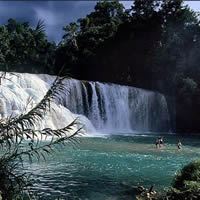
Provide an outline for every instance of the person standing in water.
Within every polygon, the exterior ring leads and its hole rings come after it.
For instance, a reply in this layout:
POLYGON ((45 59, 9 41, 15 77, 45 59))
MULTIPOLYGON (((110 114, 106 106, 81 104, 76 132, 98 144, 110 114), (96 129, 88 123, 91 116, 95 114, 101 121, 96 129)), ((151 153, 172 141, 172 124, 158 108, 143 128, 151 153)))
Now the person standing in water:
POLYGON ((182 144, 180 140, 178 140, 177 146, 178 150, 181 150, 182 148, 182 144))
POLYGON ((159 139, 159 148, 163 147, 164 146, 164 142, 163 137, 159 137, 158 141, 159 139))
POLYGON ((155 144, 157 149, 163 147, 161 146, 165 146, 164 145, 163 137, 158 137, 156 140, 155 144))
POLYGON ((157 138, 155 143, 157 150, 160 146, 160 142, 159 138, 157 138))

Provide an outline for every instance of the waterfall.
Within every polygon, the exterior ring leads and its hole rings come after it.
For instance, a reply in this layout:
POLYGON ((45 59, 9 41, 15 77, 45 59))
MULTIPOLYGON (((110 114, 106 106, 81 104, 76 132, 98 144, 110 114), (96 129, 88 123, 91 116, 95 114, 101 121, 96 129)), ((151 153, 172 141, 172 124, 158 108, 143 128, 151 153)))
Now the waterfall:
POLYGON ((82 82, 81 86, 81 81, 77 80, 70 80, 69 82, 74 84, 70 84, 71 93, 71 97, 66 98, 66 107, 70 109, 71 111, 75 111, 76 113, 85 115, 92 123, 96 129, 102 132, 126 132, 141 131, 145 132, 152 131, 169 131, 169 117, 167 103, 165 98, 162 94, 133 87, 123 86, 115 84, 111 84, 96 82, 82 82), (77 103, 71 104, 72 101, 77 103), (86 99, 83 102, 83 97, 86 99), (77 102, 76 100, 80 100, 77 102))
MULTIPOLYGON (((94 131, 110 133, 126 133, 137 132, 160 131, 169 131, 169 117, 166 99, 163 95, 159 93, 131 87, 105 83, 86 81, 81 81, 73 79, 69 79, 65 81, 67 89, 57 102, 52 104, 52 112, 48 114, 44 121, 40 126, 42 127, 59 128, 66 126, 70 121, 78 117, 85 126, 85 130, 88 132, 94 132, 94 131)), ((17 73, 13 74, 7 74, 7 79, 2 81, 2 85, 0 85, 0 114, 2 118, 10 115, 17 115, 31 108, 39 102, 49 88, 55 77, 50 75, 22 74, 17 73), (27 106, 27 102, 29 102, 28 109, 27 106)))

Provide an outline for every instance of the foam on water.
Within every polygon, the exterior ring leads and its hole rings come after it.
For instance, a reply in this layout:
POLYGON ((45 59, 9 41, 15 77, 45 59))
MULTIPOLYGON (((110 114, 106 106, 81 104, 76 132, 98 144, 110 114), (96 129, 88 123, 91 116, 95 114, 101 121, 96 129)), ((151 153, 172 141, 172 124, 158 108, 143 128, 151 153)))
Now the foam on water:
MULTIPOLYGON (((64 127, 76 118, 78 117, 81 122, 84 126, 85 132, 90 133, 105 133, 122 133, 126 134, 143 131, 143 132, 156 131, 169 131, 169 118, 167 104, 164 96, 159 93, 136 88, 134 87, 122 86, 114 84, 109 84, 97 82, 81 81, 73 79, 70 79, 65 81, 67 88, 57 101, 51 104, 51 112, 48 113, 43 122, 39 123, 39 128, 50 128, 55 129, 64 127), (69 94, 67 89, 71 90, 69 94)), ((17 115, 26 112, 35 106, 43 97, 50 87, 55 78, 55 76, 41 74, 39 75, 26 73, 22 74, 17 73, 13 74, 7 73, 6 79, 2 80, 2 84, 0 86, 0 116, 3 118, 12 115, 17 115)))
MULTIPOLYGON (((8 73, 6 77, 8 79, 4 80, 0 86, 0 114, 1 118, 12 116, 20 115, 22 113, 26 113, 38 103, 44 96, 50 87, 55 78, 50 76, 45 75, 23 74, 18 74, 12 75, 8 73)), ((72 113, 71 111, 61 104, 54 102, 51 103, 50 111, 46 115, 43 121, 39 124, 37 124, 37 128, 41 129, 46 128, 50 128, 55 129, 62 128, 66 126, 70 123, 77 118, 83 123, 81 124, 87 124, 84 129, 88 132, 94 132, 95 129, 91 123, 85 116, 77 114, 72 113)))

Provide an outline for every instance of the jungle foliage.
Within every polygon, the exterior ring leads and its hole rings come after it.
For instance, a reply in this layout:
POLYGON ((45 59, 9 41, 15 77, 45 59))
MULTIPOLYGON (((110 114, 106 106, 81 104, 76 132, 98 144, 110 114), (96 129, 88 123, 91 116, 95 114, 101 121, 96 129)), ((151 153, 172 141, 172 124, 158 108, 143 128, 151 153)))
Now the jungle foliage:
POLYGON ((140 186, 138 189, 139 193, 136 197, 137 200, 195 200, 200 199, 200 160, 198 160, 190 163, 182 168, 177 174, 174 178, 174 179, 170 188, 168 188, 166 192, 158 192, 146 190, 145 188, 140 186))
POLYGON ((200 197, 200 161, 198 160, 196 161, 194 161, 184 167, 183 168, 175 177, 173 182, 172 187, 168 192, 166 196, 169 198, 167 199, 174 200, 178 199, 183 200, 181 199, 188 200, 199 199, 200 197))
POLYGON ((44 24, 42 21, 38 21, 38 23, 35 28, 31 27, 28 22, 20 23, 13 19, 9 19, 7 24, 0 26, 0 69, 6 71, 30 72, 37 73, 49 73, 51 70, 51 68, 54 64, 55 44, 48 41, 45 33, 44 24))

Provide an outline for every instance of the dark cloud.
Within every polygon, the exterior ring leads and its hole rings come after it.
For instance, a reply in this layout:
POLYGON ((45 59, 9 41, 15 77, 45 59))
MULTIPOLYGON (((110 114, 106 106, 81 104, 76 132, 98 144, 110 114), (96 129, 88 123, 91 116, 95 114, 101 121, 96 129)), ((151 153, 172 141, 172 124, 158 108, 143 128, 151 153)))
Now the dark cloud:
POLYGON ((79 18, 83 17, 95 7, 93 6, 97 3, 94 1, 25 1, 10 1, 8 2, 4 1, 0 1, 0 24, 4 24, 9 18, 13 18, 20 21, 28 21, 32 26, 36 25, 36 24, 39 19, 44 20, 47 34, 50 40, 59 41, 62 35, 62 27, 70 22, 77 20, 79 18))

